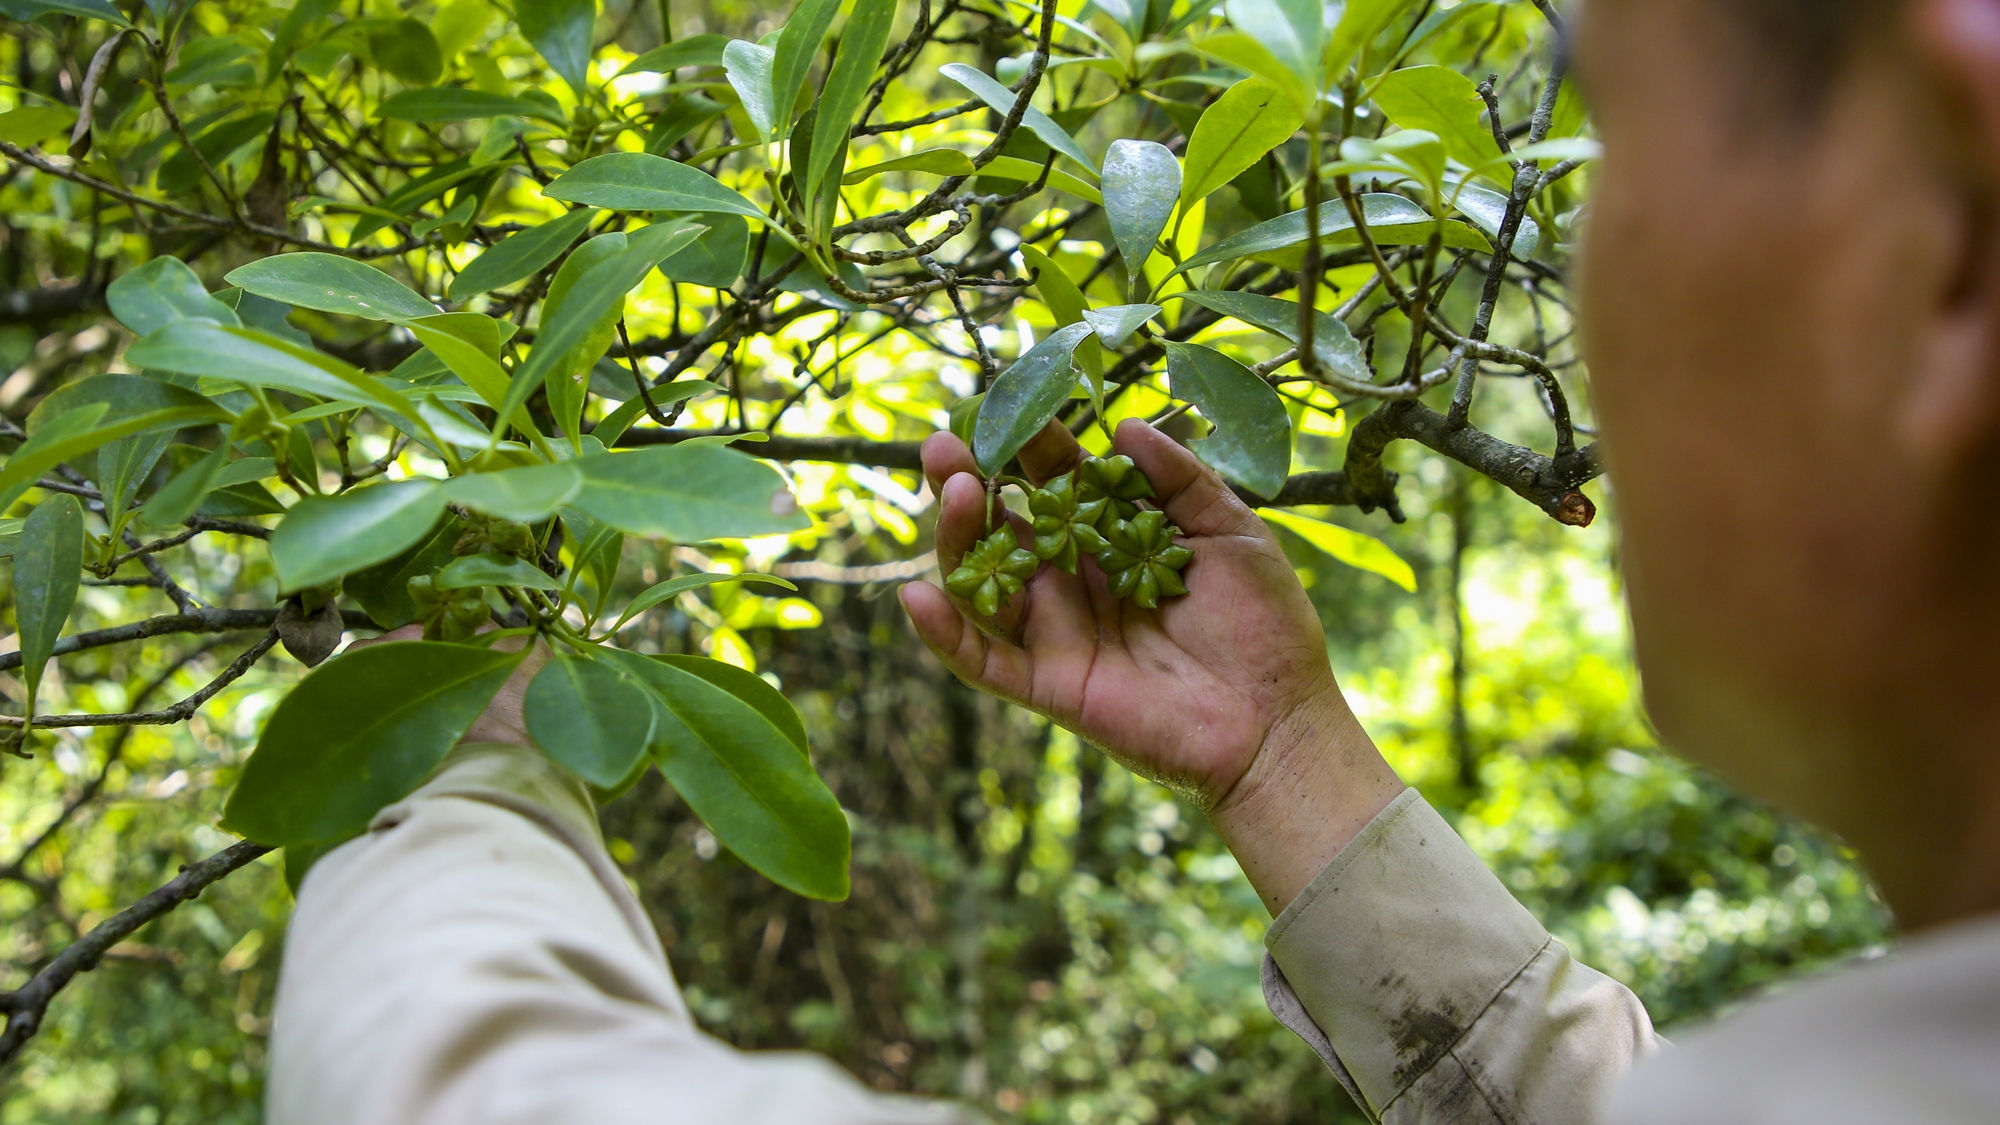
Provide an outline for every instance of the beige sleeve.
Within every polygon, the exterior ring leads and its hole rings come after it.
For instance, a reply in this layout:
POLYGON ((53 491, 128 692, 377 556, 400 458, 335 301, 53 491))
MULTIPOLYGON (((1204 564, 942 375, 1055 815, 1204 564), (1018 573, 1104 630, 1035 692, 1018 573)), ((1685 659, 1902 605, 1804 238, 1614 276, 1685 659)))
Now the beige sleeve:
POLYGON ((492 744, 461 747, 422 790, 379 815, 368 833, 325 856, 304 881, 290 927, 274 1017, 267 1108, 270 1125, 758 1125, 936 1125, 965 1119, 951 1107, 877 1095, 821 1057, 800 1053, 743 1053, 705 1035, 694 1026, 651 925, 604 850, 586 790, 532 749, 492 744))
POLYGON ((1641 1002, 1625 987, 1574 960, 1509 893, 1434 810, 1411 789, 1392 802, 1275 921, 1266 938, 1265 992, 1274 1014, 1315 1048, 1360 1107, 1378 1122, 1438 1125, 1585 1125, 1600 1120, 1610 1090, 1637 1060, 1660 1045, 1641 1002))

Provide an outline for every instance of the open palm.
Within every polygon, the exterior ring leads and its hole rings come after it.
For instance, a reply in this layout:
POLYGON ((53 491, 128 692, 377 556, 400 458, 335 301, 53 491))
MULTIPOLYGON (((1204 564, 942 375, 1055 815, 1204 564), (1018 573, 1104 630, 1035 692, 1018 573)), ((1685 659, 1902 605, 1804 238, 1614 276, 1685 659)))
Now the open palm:
MULTIPOLYGON (((1114 597, 1094 562, 1085 561, 1076 576, 1046 566, 993 619, 975 620, 969 605, 926 583, 906 586, 902 599, 922 637, 954 673, 974 685, 1050 717, 1138 771, 1184 791, 1208 808, 1226 798, 1274 731, 1307 711, 1340 704, 1317 617, 1283 552, 1263 522, 1205 465, 1170 438, 1143 422, 1128 420, 1117 429, 1115 446, 1151 478, 1161 507, 1195 556, 1182 575, 1190 592, 1150 610, 1114 597)), ((985 494, 967 446, 951 434, 937 434, 923 446, 924 472, 942 502, 937 538, 940 567, 948 574, 985 533, 985 494)), ((1019 454, 1024 471, 1038 484, 1073 468, 1085 454, 1067 430, 1054 422, 1019 454)))

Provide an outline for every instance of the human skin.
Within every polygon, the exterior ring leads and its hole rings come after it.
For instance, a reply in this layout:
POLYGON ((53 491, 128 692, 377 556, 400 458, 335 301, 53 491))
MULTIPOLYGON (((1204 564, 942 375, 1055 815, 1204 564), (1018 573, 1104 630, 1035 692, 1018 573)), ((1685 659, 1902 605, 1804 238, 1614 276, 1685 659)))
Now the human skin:
MULTIPOLYGON (((1930 926, 2000 906, 2000 693, 1993 690, 2000 589, 1991 576, 2000 517, 2000 134, 2000 0, 1911 0, 1834 81, 1809 120, 1760 100, 1759 58, 1718 19, 1719 0, 1587 0, 1578 19, 1578 68, 1603 140, 1580 283, 1590 383, 1617 492, 1625 571, 1647 704, 1667 746, 1853 841, 1907 928, 1930 926)), ((1187 454, 1155 431, 1127 422, 1116 445, 1161 481, 1169 516, 1190 535, 1189 595, 1150 612, 1108 601, 1100 577, 1043 572, 983 631, 945 591, 918 582, 902 598, 925 643, 962 679, 1050 716, 1143 774, 1172 781, 1203 805, 1270 907, 1285 905, 1401 787, 1352 716, 1327 668, 1319 624, 1267 530, 1187 454)), ((962 443, 940 434, 924 446, 926 475, 941 498, 939 560, 947 574, 983 528, 983 496, 962 443)), ((1043 480, 1075 459, 1074 445, 1054 427, 1021 455, 1030 476, 1043 480)))

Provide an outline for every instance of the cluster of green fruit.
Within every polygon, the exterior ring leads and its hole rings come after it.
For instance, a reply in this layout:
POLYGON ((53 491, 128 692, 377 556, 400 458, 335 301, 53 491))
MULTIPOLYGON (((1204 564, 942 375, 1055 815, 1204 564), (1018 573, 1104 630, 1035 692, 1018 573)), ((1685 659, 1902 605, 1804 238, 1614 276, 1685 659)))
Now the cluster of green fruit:
MULTIPOLYGON (((485 597, 485 586, 440 582, 441 571, 413 576, 406 586, 417 609, 426 640, 463 641, 475 635, 492 618, 492 609, 485 597)), ((523 524, 467 512, 465 529, 452 549, 458 558, 489 558, 504 565, 533 556, 537 548, 532 530, 523 524)))
POLYGON ((1088 458, 1078 468, 1028 492, 1033 534, 1031 549, 1021 547, 1011 526, 1004 523, 964 557, 962 564, 946 578, 945 586, 982 616, 991 616, 1048 562, 1073 575, 1084 556, 1092 557, 1105 575, 1113 594, 1151 610, 1163 599, 1188 593, 1179 573, 1192 559, 1192 551, 1174 542, 1180 532, 1158 509, 1141 509, 1136 502, 1156 495, 1151 482, 1128 456, 1088 458))

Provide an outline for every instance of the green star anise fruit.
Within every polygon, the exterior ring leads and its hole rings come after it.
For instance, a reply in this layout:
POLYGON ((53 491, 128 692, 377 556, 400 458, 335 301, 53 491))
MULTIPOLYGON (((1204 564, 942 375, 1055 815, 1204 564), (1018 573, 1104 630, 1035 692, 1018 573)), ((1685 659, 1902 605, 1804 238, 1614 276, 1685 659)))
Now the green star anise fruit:
POLYGON ((1192 551, 1173 542, 1180 529, 1167 522, 1164 513, 1157 510, 1145 510, 1128 521, 1117 522, 1104 529, 1108 545, 1096 555, 1097 562, 1106 575, 1115 596, 1129 599, 1148 609, 1156 608, 1161 598, 1184 595, 1188 592, 1178 573, 1192 560, 1192 551))
POLYGON ((965 556, 961 564, 945 581, 946 587, 954 594, 970 602, 978 614, 985 617, 994 616, 1005 601, 1020 590, 1039 568, 1040 560, 1032 552, 1019 548, 1012 526, 1002 525, 965 556))
POLYGON ((1110 499, 1083 501, 1078 495, 1073 474, 1063 474, 1030 493, 1029 505, 1033 520, 1033 554, 1070 574, 1077 574, 1079 555, 1093 554, 1107 545, 1098 528, 1110 499))
POLYGON ((1079 494, 1086 501, 1105 497, 1127 502, 1154 497, 1155 492, 1149 478, 1138 468, 1129 456, 1120 455, 1108 458, 1088 457, 1076 470, 1079 494))

